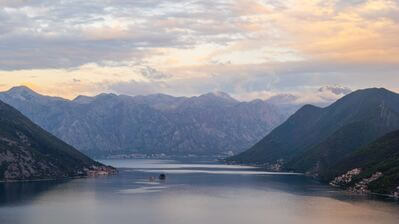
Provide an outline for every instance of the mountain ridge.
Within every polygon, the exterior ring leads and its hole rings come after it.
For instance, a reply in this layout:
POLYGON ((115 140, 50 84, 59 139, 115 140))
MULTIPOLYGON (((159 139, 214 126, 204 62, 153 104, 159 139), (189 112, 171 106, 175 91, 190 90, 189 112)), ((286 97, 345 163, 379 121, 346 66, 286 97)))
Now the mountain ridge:
POLYGON ((250 146, 283 121, 285 117, 278 108, 264 101, 239 102, 225 93, 210 93, 194 97, 175 97, 163 94, 155 94, 147 96, 132 96, 109 94, 100 94, 93 97, 81 96, 71 100, 59 100, 38 94, 34 99, 26 100, 15 98, 8 92, 0 93, 0 98, 20 110, 38 124, 55 135, 79 149, 91 155, 102 156, 121 154, 135 154, 139 153, 150 154, 155 153, 178 154, 197 154, 201 155, 220 154, 240 151, 250 146))
POLYGON ((310 105, 305 105, 282 124, 248 150, 225 160, 230 163, 255 163, 263 166, 270 170, 301 172, 315 177, 324 182, 329 182, 335 186, 339 186, 352 191, 364 193, 374 192, 395 195, 399 196, 399 176, 394 172, 399 171, 399 160, 397 156, 398 152, 395 144, 399 142, 399 94, 395 93, 383 88, 372 88, 356 91, 343 97, 328 107, 321 108, 310 105), (396 133, 393 139, 389 139, 390 133, 396 133), (380 145, 381 150, 385 150, 385 154, 378 152, 380 145), (374 155, 379 155, 380 159, 376 159, 374 155))
MULTIPOLYGON (((305 152, 309 148, 325 141, 328 137, 341 128, 350 123, 369 119, 368 107, 376 109, 374 117, 381 115, 386 111, 386 102, 382 98, 392 101, 390 106, 394 112, 384 115, 389 119, 394 119, 399 108, 399 95, 384 89, 371 89, 359 90, 345 96, 328 107, 322 108, 309 105, 304 106, 288 119, 253 147, 239 155, 230 158, 231 161, 237 160, 243 162, 247 159, 247 162, 264 162, 268 163, 276 161, 280 159, 291 159, 297 155, 286 155, 292 152, 293 154, 305 152), (285 154, 286 158, 281 158, 273 157, 274 146, 281 146, 283 151, 276 154, 285 154), (269 152, 270 158, 265 158, 269 152)), ((388 129, 382 133, 390 132, 392 129, 388 129)), ((389 122, 385 121, 384 125, 389 126, 389 122)))

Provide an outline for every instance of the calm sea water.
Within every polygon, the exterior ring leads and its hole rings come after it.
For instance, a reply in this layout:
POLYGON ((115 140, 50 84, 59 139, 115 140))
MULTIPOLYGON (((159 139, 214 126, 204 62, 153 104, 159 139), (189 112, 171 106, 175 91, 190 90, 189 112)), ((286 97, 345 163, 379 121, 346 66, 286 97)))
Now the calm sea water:
POLYGON ((305 176, 281 173, 277 174, 268 173, 252 167, 229 166, 210 162, 184 162, 160 160, 108 160, 103 162, 121 168, 118 176, 58 181, 19 183, 0 183, 0 224, 11 224, 95 224, 125 224, 129 223, 140 224, 219 224, 296 223, 339 224, 399 223, 399 204, 393 200, 354 195, 321 184, 305 176), (167 179, 162 182, 148 180, 152 176, 157 176, 161 173, 166 173, 167 179))

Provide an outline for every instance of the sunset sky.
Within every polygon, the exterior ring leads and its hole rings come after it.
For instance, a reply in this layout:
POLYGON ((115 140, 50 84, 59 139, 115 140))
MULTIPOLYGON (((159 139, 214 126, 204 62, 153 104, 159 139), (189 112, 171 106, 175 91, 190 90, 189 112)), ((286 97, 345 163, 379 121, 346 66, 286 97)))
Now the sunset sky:
POLYGON ((399 0, 393 0, 272 0, 190 0, 99 0, 95 1, 79 0, 0 0, 0 91, 6 90, 15 85, 25 85, 44 94, 73 98, 79 94, 94 95, 103 92, 134 95, 140 94, 163 93, 174 95, 196 95, 212 91, 224 91, 240 99, 267 98, 279 93, 302 93, 309 94, 322 86, 336 84, 354 89, 372 87, 385 87, 399 92, 399 0))

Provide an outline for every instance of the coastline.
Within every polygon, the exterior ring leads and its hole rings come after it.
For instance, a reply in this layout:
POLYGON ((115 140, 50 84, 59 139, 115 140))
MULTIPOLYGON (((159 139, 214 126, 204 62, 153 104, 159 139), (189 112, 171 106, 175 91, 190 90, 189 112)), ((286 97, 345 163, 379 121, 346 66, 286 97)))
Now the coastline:
POLYGON ((92 178, 101 177, 112 176, 118 174, 118 169, 110 166, 106 166, 107 170, 107 173, 103 170, 93 171, 86 173, 86 175, 81 175, 65 177, 46 178, 32 179, 16 179, 0 180, 0 183, 11 183, 30 182, 54 181, 69 180, 75 179, 92 178))
MULTIPOLYGON (((352 190, 349 188, 344 188, 343 186, 337 185, 323 181, 319 180, 321 179, 316 176, 318 175, 314 175, 304 172, 306 173, 301 173, 305 176, 310 177, 326 185, 328 185, 335 188, 340 189, 349 193, 351 193, 359 195, 367 195, 385 197, 397 200, 399 200, 399 194, 385 194, 377 193, 370 191, 359 192, 359 191, 352 190)), ((239 163, 231 161, 228 161, 224 159, 220 159, 222 160, 218 160, 218 161, 228 165, 234 165, 251 166, 264 169, 267 171, 272 172, 280 172, 285 170, 280 167, 279 165, 278 170, 275 170, 276 166, 270 166, 270 164, 249 163, 239 163)), ((286 171, 289 172, 293 172, 291 171, 286 171)))

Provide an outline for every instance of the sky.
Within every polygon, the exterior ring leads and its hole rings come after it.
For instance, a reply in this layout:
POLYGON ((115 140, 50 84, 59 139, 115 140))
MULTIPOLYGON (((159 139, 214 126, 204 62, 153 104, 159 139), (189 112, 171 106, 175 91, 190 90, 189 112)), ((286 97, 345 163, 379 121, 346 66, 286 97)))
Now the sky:
POLYGON ((94 95, 104 92, 132 95, 162 93, 180 96, 190 96, 215 91, 226 92, 239 99, 246 100, 258 98, 265 99, 280 94, 296 94, 311 102, 325 99, 317 95, 321 86, 338 85, 354 89, 373 87, 383 87, 399 92, 399 0, 393 0, 180 0, 0 0, 0 90, 6 90, 14 86, 25 85, 43 94, 59 96, 72 99, 78 95, 94 95))

